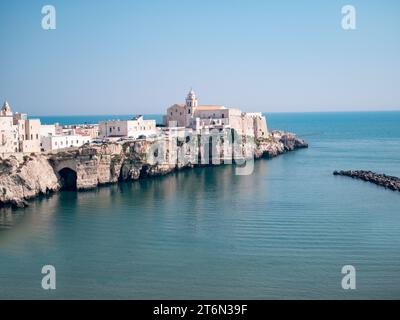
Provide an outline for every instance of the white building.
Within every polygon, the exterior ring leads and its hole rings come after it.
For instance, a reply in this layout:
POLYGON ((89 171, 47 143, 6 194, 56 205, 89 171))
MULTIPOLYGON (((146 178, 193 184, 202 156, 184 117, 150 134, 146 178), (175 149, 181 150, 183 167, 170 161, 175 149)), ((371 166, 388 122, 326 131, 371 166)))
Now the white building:
POLYGON ((73 126, 67 126, 63 128, 58 124, 53 124, 51 125, 42 125, 40 129, 41 141, 41 151, 45 152, 67 148, 76 147, 80 147, 83 145, 92 141, 91 131, 81 131, 79 125, 73 126))
POLYGON ((26 114, 13 113, 7 101, 5 101, 0 111, 0 153, 16 153, 20 152, 25 153, 33 153, 40 152, 40 129, 41 125, 39 119, 28 119, 26 114))
POLYGON ((40 128, 40 135, 41 137, 54 136, 57 134, 57 129, 55 124, 48 125, 44 125, 42 124, 40 128))
POLYGON ((78 147, 90 142, 92 140, 89 135, 85 136, 79 135, 50 135, 41 137, 41 147, 42 151, 49 151, 63 149, 65 148, 78 147))
POLYGON ((231 128, 241 135, 253 136, 257 138, 267 136, 268 132, 266 118, 260 113, 245 113, 238 109, 228 108, 222 105, 199 105, 198 100, 194 91, 191 89, 186 98, 186 104, 175 104, 167 109, 167 113, 164 117, 164 124, 167 126, 174 126, 192 128, 198 132, 202 132, 217 128, 218 129, 231 128))
POLYGON ((115 120, 103 121, 99 123, 99 130, 101 138, 114 137, 128 137, 137 138, 140 136, 148 136, 156 134, 156 120, 144 120, 142 115, 129 120, 115 120))
POLYGON ((98 139, 99 137, 99 125, 97 124, 78 124, 76 125, 69 125, 63 126, 62 131, 65 133, 74 134, 78 135, 89 136, 93 139, 98 139))

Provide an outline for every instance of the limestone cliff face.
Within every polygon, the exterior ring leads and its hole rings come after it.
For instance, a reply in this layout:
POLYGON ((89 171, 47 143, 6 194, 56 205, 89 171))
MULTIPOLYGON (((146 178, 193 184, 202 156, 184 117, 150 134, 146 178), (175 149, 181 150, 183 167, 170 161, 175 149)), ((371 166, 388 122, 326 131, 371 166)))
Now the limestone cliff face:
POLYGON ((308 146, 306 142, 298 138, 293 134, 280 131, 274 131, 268 137, 254 142, 243 136, 232 144, 233 139, 229 133, 220 135, 213 142, 210 136, 202 137, 196 135, 178 138, 174 137, 163 137, 153 140, 141 140, 129 142, 122 144, 110 143, 57 152, 52 154, 19 157, 13 156, 0 161, 0 204, 9 203, 19 207, 26 205, 26 200, 41 194, 47 194, 65 187, 70 187, 71 181, 78 190, 94 188, 100 185, 128 180, 136 180, 147 177, 164 175, 176 170, 197 166, 227 164, 252 158, 271 158, 285 152, 308 146))
POLYGON ((304 140, 299 138, 294 134, 282 131, 272 131, 267 139, 259 140, 257 142, 257 146, 255 150, 255 158, 272 158, 289 151, 293 151, 297 149, 306 148, 308 147, 308 143, 304 140))
POLYGON ((15 206, 22 207, 26 205, 26 200, 37 196, 41 194, 47 194, 59 190, 61 186, 59 182, 59 179, 53 168, 50 164, 46 156, 37 155, 23 157, 11 156, 9 158, 0 161, 0 203, 10 203, 15 206))
POLYGON ((121 169, 121 161, 123 153, 123 147, 118 144, 110 144, 112 143, 99 146, 86 146, 81 148, 47 155, 48 160, 59 179, 62 186, 64 181, 63 171, 66 169, 76 174, 76 187, 81 190, 90 189, 102 184, 117 182, 119 178, 121 169))

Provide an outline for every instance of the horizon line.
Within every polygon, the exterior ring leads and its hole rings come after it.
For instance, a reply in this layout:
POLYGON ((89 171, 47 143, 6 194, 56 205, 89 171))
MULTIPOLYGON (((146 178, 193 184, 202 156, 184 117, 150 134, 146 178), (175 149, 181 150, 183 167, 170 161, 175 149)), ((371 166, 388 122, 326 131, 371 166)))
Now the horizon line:
MULTIPOLYGON (((366 113, 389 112, 400 112, 400 109, 386 109, 384 110, 336 110, 304 111, 257 111, 266 114, 271 114, 294 113, 298 114, 303 113, 366 113)), ((28 117, 57 117, 64 116, 62 117, 91 116, 126 116, 145 115, 147 116, 152 115, 164 115, 164 113, 125 113, 105 114, 102 113, 98 114, 49 114, 33 115, 28 117)))

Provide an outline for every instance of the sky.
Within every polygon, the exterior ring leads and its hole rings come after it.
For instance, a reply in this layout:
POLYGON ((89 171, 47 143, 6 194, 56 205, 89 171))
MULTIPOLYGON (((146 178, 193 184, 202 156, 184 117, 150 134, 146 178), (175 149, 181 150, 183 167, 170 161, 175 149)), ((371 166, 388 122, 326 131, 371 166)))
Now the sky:
POLYGON ((400 110, 400 0, 274 0, 116 0, 112 1, 96 0, 0 0, 0 100, 7 99, 14 111, 24 112, 34 115, 147 114, 161 114, 172 104, 183 101, 191 86, 196 92, 201 104, 222 104, 248 111, 280 112, 384 110, 400 110), (52 4, 56 10, 56 30, 42 30, 42 6, 52 4), (344 30, 341 25, 343 5, 353 5, 356 10, 356 30, 344 30))

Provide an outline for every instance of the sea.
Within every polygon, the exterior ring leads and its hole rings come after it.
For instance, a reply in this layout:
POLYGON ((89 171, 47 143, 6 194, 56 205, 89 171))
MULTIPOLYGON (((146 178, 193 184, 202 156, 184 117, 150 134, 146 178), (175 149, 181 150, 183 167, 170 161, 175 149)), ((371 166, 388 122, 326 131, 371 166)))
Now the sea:
MULTIPOLYGON (((257 160, 252 175, 238 176, 232 166, 207 167, 181 171, 166 176, 104 186, 87 192, 66 191, 31 201, 28 208, 16 210, 5 208, 0 209, 0 299, 7 299, 255 299, 400 299, 400 194, 362 181, 332 175, 334 170, 359 169, 400 176, 400 112, 348 112, 344 113, 267 113, 269 128, 292 131, 309 142, 309 148, 285 154, 270 160, 257 160), (42 268, 47 265, 54 266, 56 273, 56 290, 42 289, 42 268), (355 289, 343 290, 343 266, 353 266, 355 289)), ((43 123, 94 123, 100 120, 115 118, 126 119, 130 116, 72 116, 68 117, 41 117, 43 123)), ((147 116, 161 121, 161 115, 147 116)))

